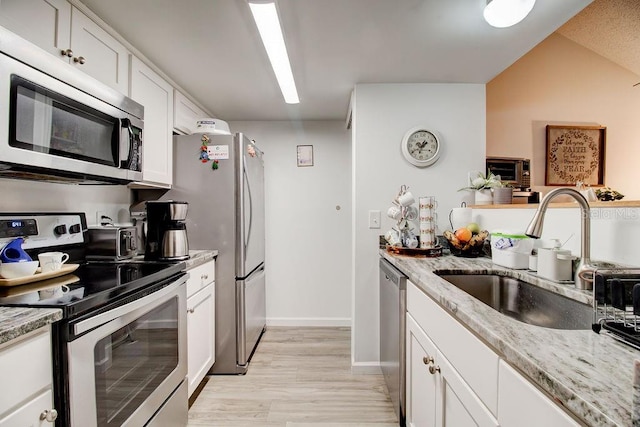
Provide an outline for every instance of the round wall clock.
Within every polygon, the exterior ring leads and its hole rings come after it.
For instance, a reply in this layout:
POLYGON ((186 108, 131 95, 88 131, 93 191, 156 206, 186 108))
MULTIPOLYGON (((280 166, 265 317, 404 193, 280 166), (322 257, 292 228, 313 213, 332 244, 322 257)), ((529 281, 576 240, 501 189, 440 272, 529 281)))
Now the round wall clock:
POLYGON ((409 130, 402 139, 401 145, 402 153, 408 162, 418 167, 426 167, 436 162, 440 154, 441 143, 435 132, 422 127, 416 127, 409 130))

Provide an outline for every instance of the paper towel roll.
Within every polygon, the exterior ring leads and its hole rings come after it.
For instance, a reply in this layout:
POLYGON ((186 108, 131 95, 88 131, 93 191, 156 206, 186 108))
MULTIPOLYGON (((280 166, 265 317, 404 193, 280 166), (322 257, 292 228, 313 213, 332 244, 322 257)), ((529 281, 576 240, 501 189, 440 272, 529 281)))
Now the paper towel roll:
POLYGON ((454 208, 450 211, 449 217, 450 223, 453 230, 467 226, 468 224, 472 222, 472 208, 464 207, 454 208))

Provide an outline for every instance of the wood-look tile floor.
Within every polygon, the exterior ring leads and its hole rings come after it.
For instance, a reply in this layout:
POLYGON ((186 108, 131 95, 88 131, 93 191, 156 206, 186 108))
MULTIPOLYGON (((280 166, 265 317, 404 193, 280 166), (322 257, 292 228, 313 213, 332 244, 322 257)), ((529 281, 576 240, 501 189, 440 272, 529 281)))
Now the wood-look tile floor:
POLYGON ((211 376, 189 411, 189 427, 212 426, 241 427, 397 427, 397 421, 382 374, 352 374, 350 363, 350 328, 322 328, 268 327, 251 361, 247 375, 241 376, 211 376))

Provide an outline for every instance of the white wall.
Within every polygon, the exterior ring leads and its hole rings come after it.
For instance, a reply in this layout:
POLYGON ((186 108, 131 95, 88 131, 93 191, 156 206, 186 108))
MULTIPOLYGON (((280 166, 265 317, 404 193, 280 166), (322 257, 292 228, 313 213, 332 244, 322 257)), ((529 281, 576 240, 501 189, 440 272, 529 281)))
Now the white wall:
MULTIPOLYGON (((607 208, 591 208, 591 256, 592 260, 617 262, 634 266, 640 266, 640 252, 637 248, 637 243, 640 239, 640 208, 605 207, 607 208)), ((571 250, 573 255, 580 256, 581 240, 581 215, 577 204, 575 208, 549 208, 546 213, 541 240, 547 242, 551 239, 559 239, 561 243, 566 242, 562 248, 571 250)), ((473 208, 473 217, 482 227, 492 231, 500 229, 524 232, 534 214, 535 209, 531 208, 499 209, 483 209, 473 208)))
POLYGON ((123 185, 105 185, 91 186, 62 184, 22 180, 0 179, 0 212, 58 211, 65 212, 85 212, 88 224, 96 224, 96 211, 104 212, 116 222, 129 222, 130 189, 123 185))
POLYGON ((378 236, 385 233, 394 223, 384 215, 401 185, 406 184, 415 196, 430 195, 437 197, 440 232, 447 228, 447 215, 451 208, 458 206, 465 193, 456 191, 467 184, 468 171, 484 170, 485 156, 485 86, 477 84, 362 84, 356 86, 353 128, 353 223, 354 245, 353 257, 354 267, 353 289, 352 364, 355 369, 367 370, 371 366, 377 366, 379 358, 378 236), (444 147, 440 159, 432 166, 422 169, 416 168, 403 159, 400 149, 401 140, 408 128, 423 125, 438 132, 444 147), (368 229, 368 210, 380 210, 383 216, 382 229, 368 229))
POLYGON ((342 121, 262 121, 258 122, 229 122, 232 132, 244 131, 265 153, 266 232, 267 298, 267 325, 349 326, 351 321, 351 294, 350 290, 351 252, 350 134, 342 121), (313 145, 314 167, 296 167, 296 145, 313 145))

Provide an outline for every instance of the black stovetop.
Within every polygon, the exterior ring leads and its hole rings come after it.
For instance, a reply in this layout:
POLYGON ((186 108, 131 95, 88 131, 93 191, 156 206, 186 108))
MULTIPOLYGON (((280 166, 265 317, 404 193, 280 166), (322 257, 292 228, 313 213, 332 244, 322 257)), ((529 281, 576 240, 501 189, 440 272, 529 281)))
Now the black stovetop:
POLYGON ((8 288, 0 288, 0 306, 10 306, 48 308, 58 308, 62 310, 64 319, 71 319, 82 315, 88 312, 97 310, 106 305, 165 280, 181 274, 185 269, 185 263, 134 261, 126 262, 87 262, 81 263, 78 269, 64 276, 57 278, 65 287, 61 297, 45 298, 43 292, 38 292, 45 289, 54 289, 58 287, 51 279, 41 285, 37 282, 8 288))

